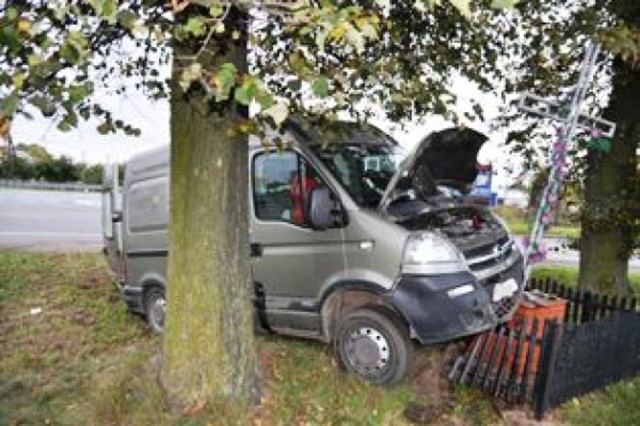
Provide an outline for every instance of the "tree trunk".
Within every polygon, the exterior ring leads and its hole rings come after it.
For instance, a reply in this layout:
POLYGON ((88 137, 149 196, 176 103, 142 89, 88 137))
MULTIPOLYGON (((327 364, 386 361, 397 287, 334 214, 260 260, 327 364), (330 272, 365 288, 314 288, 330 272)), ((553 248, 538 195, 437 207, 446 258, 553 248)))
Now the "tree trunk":
POLYGON ((613 90, 609 105, 603 116, 617 123, 617 130, 609 153, 590 151, 587 157, 587 170, 585 182, 585 205, 581 220, 580 267, 580 288, 606 293, 625 295, 631 292, 628 277, 628 263, 638 231, 637 218, 640 202, 639 197, 637 169, 637 156, 636 151, 640 145, 640 111, 637 107, 637 99, 640 99, 640 74, 619 60, 614 60, 613 90))
MULTIPOLYGON (((174 59, 174 88, 171 100, 171 201, 167 307, 161 380, 170 400, 181 405, 205 402, 232 400, 238 402, 253 400, 258 396, 258 374, 253 332, 248 230, 248 192, 247 141, 229 137, 228 131, 240 121, 243 112, 231 102, 225 106, 216 105, 213 112, 211 103, 206 101, 202 90, 192 89, 186 94, 178 87, 179 73, 174 59)), ((247 72, 246 40, 238 43, 227 40, 223 46, 228 52, 200 60, 208 70, 224 62, 233 62, 240 72, 247 72)), ((177 44, 174 48, 174 57, 194 53, 194 46, 177 44)))

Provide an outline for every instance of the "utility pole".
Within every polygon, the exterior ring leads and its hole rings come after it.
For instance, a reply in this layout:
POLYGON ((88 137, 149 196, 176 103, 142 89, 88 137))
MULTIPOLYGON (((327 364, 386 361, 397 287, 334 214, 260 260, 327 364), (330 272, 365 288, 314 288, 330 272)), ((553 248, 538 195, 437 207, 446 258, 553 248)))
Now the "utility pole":
POLYGON ((519 104, 520 109, 535 116, 548 118, 560 123, 552 152, 549 177, 541 198, 527 247, 525 260, 526 270, 525 277, 527 282, 530 275, 531 267, 537 256, 541 255, 540 242, 553 220, 556 205, 564 179, 566 160, 566 154, 579 128, 596 130, 599 136, 611 138, 615 131, 616 124, 599 117, 589 116, 581 112, 596 67, 597 57, 600 51, 599 44, 589 43, 585 57, 582 64, 578 82, 573 91, 569 104, 551 101, 526 92, 521 98, 519 104))

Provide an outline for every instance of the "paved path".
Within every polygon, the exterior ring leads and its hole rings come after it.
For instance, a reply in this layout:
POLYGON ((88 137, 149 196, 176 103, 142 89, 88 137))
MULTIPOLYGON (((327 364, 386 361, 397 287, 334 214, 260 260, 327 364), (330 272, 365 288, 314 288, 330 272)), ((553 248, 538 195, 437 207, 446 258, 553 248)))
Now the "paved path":
POLYGON ((7 248, 33 250, 98 250, 102 247, 101 228, 101 195, 97 193, 63 192, 48 192, 44 191, 0 189, 0 248, 7 248))
MULTIPOLYGON (((562 238, 550 237, 551 238, 544 238, 547 249, 546 259, 539 265, 545 265, 575 266, 579 266, 579 251, 568 247, 566 239, 562 238)), ((629 260, 629 270, 635 272, 640 271, 640 258, 637 254, 629 260)), ((525 236, 516 236, 516 240, 520 243, 525 236)))

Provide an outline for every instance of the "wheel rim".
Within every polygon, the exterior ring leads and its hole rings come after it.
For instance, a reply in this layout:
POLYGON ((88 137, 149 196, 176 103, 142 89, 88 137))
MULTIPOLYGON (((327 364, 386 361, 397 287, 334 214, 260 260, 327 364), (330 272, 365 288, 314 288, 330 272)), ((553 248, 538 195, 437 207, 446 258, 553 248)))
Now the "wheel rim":
POLYGON ((164 326, 165 308, 166 302, 163 296, 158 294, 154 294, 151 298, 149 306, 149 322, 152 328, 159 331, 162 331, 164 326))
POLYGON ((379 331, 371 327, 360 327, 352 329, 346 337, 345 346, 346 356, 350 365, 362 376, 371 377, 377 377, 384 373, 389 364, 391 353, 391 349, 388 339, 379 331))

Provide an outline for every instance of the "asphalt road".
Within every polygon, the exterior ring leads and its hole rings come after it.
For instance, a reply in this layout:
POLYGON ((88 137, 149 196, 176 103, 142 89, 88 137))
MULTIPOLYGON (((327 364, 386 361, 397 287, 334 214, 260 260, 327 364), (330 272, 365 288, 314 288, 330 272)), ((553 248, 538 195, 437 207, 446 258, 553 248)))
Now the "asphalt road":
POLYGON ((45 191, 0 189, 0 248, 7 248, 44 251, 51 250, 98 250, 102 247, 101 228, 101 195, 97 193, 63 192, 49 192, 45 191))

